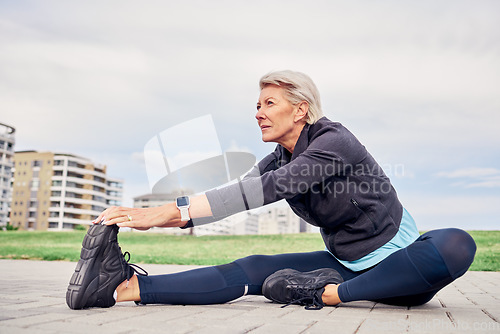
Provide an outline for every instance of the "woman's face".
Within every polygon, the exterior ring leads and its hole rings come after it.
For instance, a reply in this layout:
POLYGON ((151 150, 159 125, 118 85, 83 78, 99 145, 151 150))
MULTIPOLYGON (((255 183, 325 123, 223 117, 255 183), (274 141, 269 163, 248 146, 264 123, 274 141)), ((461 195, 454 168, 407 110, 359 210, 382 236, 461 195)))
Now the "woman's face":
MULTIPOLYGON (((262 140, 265 142, 276 142, 289 149, 291 144, 291 152, 298 138, 297 131, 302 129, 302 126, 298 130, 297 114, 299 107, 291 104, 286 98, 284 89, 275 85, 268 85, 261 90, 257 106, 257 111, 256 118, 262 133, 262 140)), ((300 125, 303 125, 301 121, 300 125)))

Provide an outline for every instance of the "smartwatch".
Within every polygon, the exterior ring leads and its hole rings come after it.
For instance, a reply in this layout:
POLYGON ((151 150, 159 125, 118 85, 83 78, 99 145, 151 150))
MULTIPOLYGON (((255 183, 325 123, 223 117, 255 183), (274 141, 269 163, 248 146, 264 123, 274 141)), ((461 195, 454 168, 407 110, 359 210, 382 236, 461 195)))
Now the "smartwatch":
POLYGON ((181 221, 189 221, 190 219, 189 212, 188 210, 190 206, 190 201, 188 196, 181 196, 176 198, 176 205, 179 210, 180 210, 181 216, 181 221))

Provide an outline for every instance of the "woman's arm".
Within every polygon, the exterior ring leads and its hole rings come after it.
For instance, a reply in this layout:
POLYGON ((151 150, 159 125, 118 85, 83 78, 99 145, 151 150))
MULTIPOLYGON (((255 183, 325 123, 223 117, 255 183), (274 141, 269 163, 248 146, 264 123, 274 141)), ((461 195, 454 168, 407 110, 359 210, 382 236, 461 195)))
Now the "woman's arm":
MULTIPOLYGON (((93 223, 102 223, 108 225, 116 224, 121 227, 129 227, 142 230, 146 230, 152 227, 180 227, 185 226, 187 222, 181 220, 180 212, 175 203, 173 202, 158 207, 148 208, 111 207, 102 212, 98 218, 93 223), (130 215, 132 220, 128 220, 130 215)), ((190 205, 189 209, 190 217, 194 219, 199 218, 212 216, 212 212, 208 201, 205 195, 190 197, 190 205)))
MULTIPOLYGON (((100 216, 92 222, 95 224, 102 222, 108 225, 116 224, 121 227, 129 227, 142 230, 146 230, 152 227, 183 227, 188 223, 181 220, 180 212, 175 203, 173 202, 158 207, 144 208, 110 207, 100 214, 100 216), (131 222, 128 217, 132 218, 131 222)), ((226 217, 234 213, 213 215, 212 207, 205 194, 203 195, 190 197, 190 207, 189 209, 190 217, 194 222, 194 226, 202 225, 216 221, 226 217)), ((244 178, 257 178, 264 173, 268 171, 276 168, 277 150, 275 150, 259 162, 259 164, 244 178)), ((223 206, 224 198, 212 198, 211 202, 215 207, 216 210, 223 206)), ((239 212, 245 210, 244 206, 239 212)), ((239 187, 236 193, 240 193, 239 187)))

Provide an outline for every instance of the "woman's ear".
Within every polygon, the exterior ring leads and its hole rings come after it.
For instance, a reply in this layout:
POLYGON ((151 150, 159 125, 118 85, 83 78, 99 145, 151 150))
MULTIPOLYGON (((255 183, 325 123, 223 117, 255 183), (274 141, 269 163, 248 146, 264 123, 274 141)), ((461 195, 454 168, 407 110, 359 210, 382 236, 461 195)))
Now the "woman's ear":
POLYGON ((297 106, 297 110, 294 117, 294 122, 298 122, 302 120, 305 121, 308 113, 309 107, 308 102, 304 101, 301 101, 297 106))

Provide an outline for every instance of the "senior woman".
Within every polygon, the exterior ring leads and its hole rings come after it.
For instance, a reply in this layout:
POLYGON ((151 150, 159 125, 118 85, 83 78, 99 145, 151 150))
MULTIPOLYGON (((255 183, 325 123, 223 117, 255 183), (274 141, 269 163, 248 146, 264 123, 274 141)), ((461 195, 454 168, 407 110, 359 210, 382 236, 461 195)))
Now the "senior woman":
POLYGON ((135 301, 139 303, 188 304, 206 304, 223 303, 248 294, 261 295, 280 303, 294 303, 316 308, 357 300, 368 300, 397 305, 419 305, 427 302, 442 288, 465 273, 473 261, 476 247, 474 241, 466 232, 456 229, 433 230, 420 236, 413 219, 399 201, 395 190, 381 168, 356 137, 341 124, 331 121, 322 115, 318 90, 311 79, 305 74, 289 71, 271 72, 261 78, 256 117, 264 142, 277 142, 277 148, 262 160, 242 181, 189 198, 179 198, 177 202, 146 209, 115 207, 105 210, 94 222, 84 239, 81 258, 68 287, 67 302, 71 308, 108 307, 119 301, 135 301), (277 201, 285 198, 295 213, 307 222, 320 228, 326 250, 304 253, 292 253, 268 256, 254 255, 223 265, 203 268, 174 274, 151 276, 140 275, 124 258, 117 241, 118 226, 144 230, 153 227, 187 227, 215 221, 233 214, 277 201))

